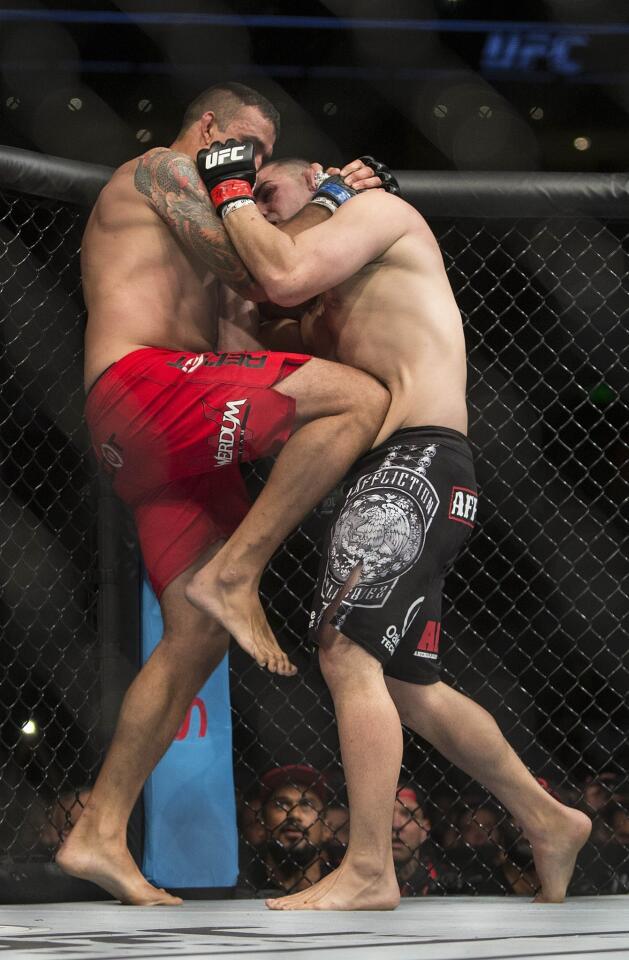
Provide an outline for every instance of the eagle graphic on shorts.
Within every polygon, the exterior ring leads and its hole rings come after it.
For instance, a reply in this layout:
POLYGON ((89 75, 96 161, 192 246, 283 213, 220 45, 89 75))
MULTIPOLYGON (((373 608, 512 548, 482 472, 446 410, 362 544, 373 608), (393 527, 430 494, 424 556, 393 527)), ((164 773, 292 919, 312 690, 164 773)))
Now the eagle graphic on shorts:
POLYGON ((397 491, 363 493, 349 499, 342 510, 334 529, 329 557, 331 575, 339 582, 344 582, 359 562, 363 564, 361 584, 381 582, 399 577, 413 564, 423 548, 425 537, 425 525, 413 499, 397 491))

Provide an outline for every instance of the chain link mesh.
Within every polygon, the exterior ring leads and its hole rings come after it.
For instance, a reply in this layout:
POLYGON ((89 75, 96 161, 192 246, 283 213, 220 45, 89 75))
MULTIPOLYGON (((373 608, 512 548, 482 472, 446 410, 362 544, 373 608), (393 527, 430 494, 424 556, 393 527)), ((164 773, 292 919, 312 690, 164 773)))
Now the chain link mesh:
MULTIPOLYGON (((595 838, 578 862, 573 893, 629 891, 629 820, 624 810, 629 799, 626 617, 629 582, 626 550, 629 455, 627 384, 629 351, 624 327, 629 224, 618 222, 507 219, 433 222, 464 319, 469 353, 470 430, 480 490, 479 526, 447 581, 444 602, 445 680, 489 709, 527 765, 562 798, 595 815, 595 838)), ((78 255, 83 212, 67 205, 5 193, 0 196, 0 264, 2 423, 1 601, 3 622, 0 744, 1 862, 47 860, 75 817, 98 770, 100 682, 96 621, 96 484, 82 417, 81 345, 83 322, 78 255)), ((275 765, 306 764, 325 774, 334 799, 311 832, 325 865, 339 858, 345 836, 335 846, 333 825, 343 823, 346 803, 332 703, 305 636, 322 532, 334 506, 331 496, 288 539, 264 575, 262 589, 272 625, 301 672, 295 681, 268 677, 236 647, 231 658, 235 772, 241 803, 241 883, 248 895, 268 885, 266 835, 260 820, 260 776, 275 765)), ((432 830, 424 844, 426 819, 406 800, 396 822, 401 840, 413 833, 412 857, 418 864, 407 893, 530 892, 535 883, 517 827, 493 800, 416 736, 407 735, 402 778, 411 782, 432 830)), ((251 489, 259 490, 271 466, 265 461, 247 471, 251 489)))
POLYGON ((92 781, 99 760, 94 738, 98 722, 98 650, 96 645, 95 504, 93 467, 86 458, 88 442, 82 419, 82 312, 77 251, 82 215, 78 209, 52 202, 4 194, 0 196, 1 415, 0 598, 2 625, 0 700, 2 715, 0 734, 0 861, 49 860, 62 830, 74 818, 75 790, 92 781))

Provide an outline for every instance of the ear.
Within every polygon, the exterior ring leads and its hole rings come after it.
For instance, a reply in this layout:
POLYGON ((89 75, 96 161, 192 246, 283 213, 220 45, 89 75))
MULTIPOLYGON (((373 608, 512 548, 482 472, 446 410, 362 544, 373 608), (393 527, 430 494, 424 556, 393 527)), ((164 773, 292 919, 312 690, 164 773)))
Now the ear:
POLYGON ((211 111, 206 111, 199 120, 200 134, 202 139, 206 146, 210 146, 215 139, 218 139, 216 132, 218 128, 217 126, 215 114, 211 111))

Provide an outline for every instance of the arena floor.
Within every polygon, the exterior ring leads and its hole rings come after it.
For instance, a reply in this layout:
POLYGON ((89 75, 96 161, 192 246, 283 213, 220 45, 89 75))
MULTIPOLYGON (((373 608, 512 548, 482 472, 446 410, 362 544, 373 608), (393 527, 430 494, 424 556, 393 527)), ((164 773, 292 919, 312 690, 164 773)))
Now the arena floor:
POLYGON ((395 913, 272 913, 259 901, 190 901, 180 908, 130 908, 111 903, 24 905, 0 908, 0 951, 22 960, 33 958, 88 960, 152 960, 164 957, 228 957, 237 960, 254 957, 318 960, 495 960, 502 958, 554 958, 586 960, 610 956, 629 957, 629 901, 623 897, 578 898, 561 905, 535 905, 523 899, 473 898, 406 900, 395 913))

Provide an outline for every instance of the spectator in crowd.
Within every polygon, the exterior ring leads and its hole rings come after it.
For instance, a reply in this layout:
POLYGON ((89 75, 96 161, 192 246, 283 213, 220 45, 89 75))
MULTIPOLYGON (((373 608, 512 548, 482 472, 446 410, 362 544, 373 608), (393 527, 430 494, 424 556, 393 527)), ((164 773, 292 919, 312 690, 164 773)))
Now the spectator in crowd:
POLYGON ((522 832, 514 823, 510 821, 502 826, 505 846, 505 850, 500 852, 496 862, 497 878, 503 888, 511 895, 532 897, 537 893, 541 886, 535 867, 531 845, 522 832))
POLYGON ((437 882, 443 871, 426 851, 431 827, 426 811, 426 802, 413 785, 398 784, 393 816, 392 833, 393 859, 402 897, 423 896, 437 892, 437 882))
POLYGON ((266 874, 264 889, 291 892, 304 890, 322 878, 328 870, 322 851, 326 830, 322 814, 329 799, 329 789, 323 775, 308 765, 289 765, 270 769, 261 779, 261 817, 267 833, 263 849, 266 874))
POLYGON ((612 801, 606 809, 605 814, 611 833, 610 841, 625 848, 624 855, 628 856, 627 849, 629 846, 629 810, 627 804, 617 801, 612 801))
POLYGON ((324 847, 327 863, 332 868, 339 866, 345 854, 349 840, 349 813, 347 805, 335 800, 327 804, 323 814, 324 828, 324 847))
POLYGON ((457 824, 460 837, 459 845, 463 845, 475 849, 484 848, 490 845, 493 850, 502 844, 502 833, 500 827, 501 815, 493 803, 488 801, 470 808, 469 806, 460 813, 457 824))
POLYGON ((587 778, 582 787, 582 801, 580 805, 582 810, 592 817, 593 827, 590 842, 595 844, 605 844, 612 840, 613 829, 610 823, 609 812, 614 804, 623 801, 627 789, 624 776, 613 770, 607 770, 587 778))
POLYGON ((619 789, 621 779, 619 775, 613 771, 609 770, 587 778, 582 788, 583 802, 584 809, 589 815, 598 814, 607 806, 619 789))
POLYGON ((249 791, 244 795, 237 793, 237 804, 239 835, 239 885, 242 896, 251 896, 252 891, 264 886, 267 881, 267 871, 264 863, 266 834, 266 829, 262 820, 262 803, 259 784, 254 789, 249 791))
MULTIPOLYGON (((569 891, 572 895, 581 896, 624 894, 629 893, 629 798, 620 793, 604 807, 598 809, 592 839, 587 843, 578 859, 574 877, 569 891)), ((599 797, 595 794, 593 798, 595 803, 599 797)), ((607 785, 612 782, 606 779, 607 785)))
MULTIPOLYGON (((468 795, 464 800, 464 805, 456 820, 455 829, 457 840, 447 853, 458 874, 457 882, 448 882, 448 893, 457 892, 466 895, 498 895, 507 893, 511 895, 533 897, 541 887, 535 868, 531 845, 514 822, 507 819, 505 813, 490 800, 468 795)), ((538 778, 541 786, 552 795, 556 794, 548 783, 538 778)))
POLYGON ((262 801, 258 787, 244 796, 239 803, 238 812, 239 826, 242 839, 252 848, 256 850, 263 846, 266 838, 266 830, 262 818, 262 801))
POLYGON ((602 886, 605 893, 629 893, 629 797, 618 791, 604 811, 604 817, 609 829, 609 838, 606 843, 598 845, 598 849, 608 870, 608 882, 602 886))
POLYGON ((504 815, 494 803, 485 796, 467 794, 462 797, 460 806, 453 819, 452 828, 445 833, 444 844, 447 850, 447 859, 454 869, 457 879, 451 891, 467 895, 484 895, 503 894, 509 887, 504 881, 500 868, 504 858, 504 839, 502 827, 504 815))

